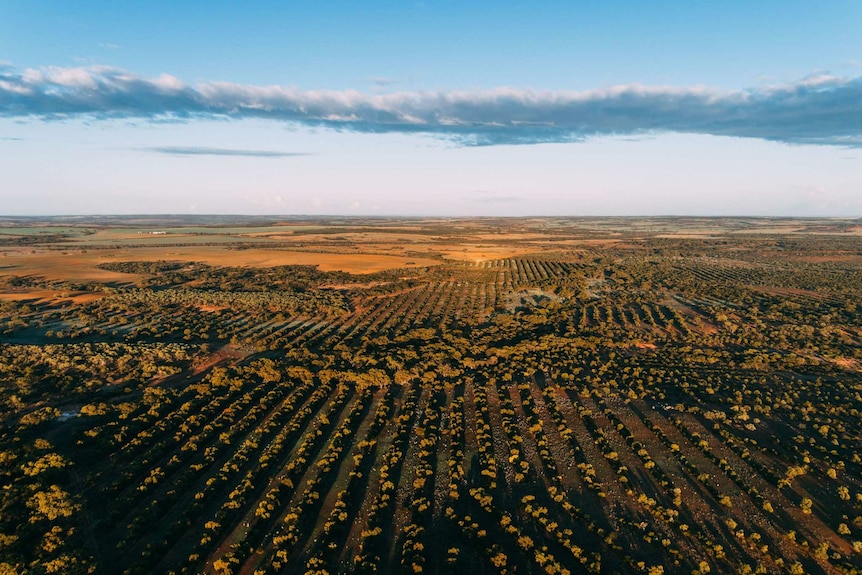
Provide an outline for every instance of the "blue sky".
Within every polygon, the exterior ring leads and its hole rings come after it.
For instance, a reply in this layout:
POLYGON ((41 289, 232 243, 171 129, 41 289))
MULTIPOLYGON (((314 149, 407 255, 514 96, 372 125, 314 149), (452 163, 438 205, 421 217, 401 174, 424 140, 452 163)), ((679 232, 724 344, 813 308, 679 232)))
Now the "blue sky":
POLYGON ((0 2, 0 214, 102 213, 269 213, 406 215, 648 215, 657 214, 862 216, 862 2, 743 2, 255 2, 0 2))

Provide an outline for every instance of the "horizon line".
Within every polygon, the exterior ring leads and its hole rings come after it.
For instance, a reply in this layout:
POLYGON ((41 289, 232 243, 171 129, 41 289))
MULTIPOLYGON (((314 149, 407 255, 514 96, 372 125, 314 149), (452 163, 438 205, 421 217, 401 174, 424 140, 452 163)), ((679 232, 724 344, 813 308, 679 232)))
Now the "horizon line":
POLYGON ((146 218, 167 217, 171 218, 186 217, 204 217, 267 218, 318 219, 333 218, 356 219, 506 219, 514 220, 533 219, 621 218, 630 219, 656 219, 679 218, 719 219, 771 219, 794 220, 817 219, 846 220, 862 220, 862 214, 856 215, 797 215, 753 214, 629 214, 580 214, 496 215, 476 215, 394 214, 383 215, 379 214, 345 214, 341 213, 321 214, 299 214, 237 213, 229 212, 194 213, 116 213, 14 214, 0 214, 0 219, 65 218, 146 218))

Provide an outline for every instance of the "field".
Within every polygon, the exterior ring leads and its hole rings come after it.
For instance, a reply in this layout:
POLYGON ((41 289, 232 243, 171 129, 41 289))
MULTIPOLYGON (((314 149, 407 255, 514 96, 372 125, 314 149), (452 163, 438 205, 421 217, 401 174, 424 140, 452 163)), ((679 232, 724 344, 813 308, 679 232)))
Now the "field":
POLYGON ((286 219, 166 216, 0 220, 0 573, 211 574, 441 573, 507 574, 622 573, 860 573, 862 564, 862 222, 854 220, 661 218, 389 219, 286 219))

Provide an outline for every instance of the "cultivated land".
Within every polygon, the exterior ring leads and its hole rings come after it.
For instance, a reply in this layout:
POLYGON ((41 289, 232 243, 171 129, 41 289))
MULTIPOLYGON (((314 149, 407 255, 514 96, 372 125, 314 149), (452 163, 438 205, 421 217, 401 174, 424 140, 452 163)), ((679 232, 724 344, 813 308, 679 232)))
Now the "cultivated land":
POLYGON ((859 573, 862 558, 862 220, 650 218, 414 220, 143 217, 0 219, 0 573, 595 573, 859 573))

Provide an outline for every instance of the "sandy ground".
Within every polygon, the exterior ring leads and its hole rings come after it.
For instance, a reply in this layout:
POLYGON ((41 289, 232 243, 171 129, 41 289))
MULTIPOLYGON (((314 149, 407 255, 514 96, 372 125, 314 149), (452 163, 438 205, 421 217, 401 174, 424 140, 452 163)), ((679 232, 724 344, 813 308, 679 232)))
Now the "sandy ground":
POLYGON ((76 304, 81 304, 100 299, 105 296, 99 293, 85 292, 59 292, 55 290, 33 289, 8 289, 0 291, 0 301, 23 301, 34 300, 38 302, 70 301, 76 304))
POLYGON ((668 239, 720 239, 713 234, 709 234, 705 233, 704 234, 694 233, 670 233, 666 234, 659 234, 654 236, 655 238, 668 239))
POLYGON ((519 247, 487 245, 437 245, 432 248, 447 260, 470 261, 477 262, 521 256, 528 254, 534 254, 542 250, 536 247, 519 247))

